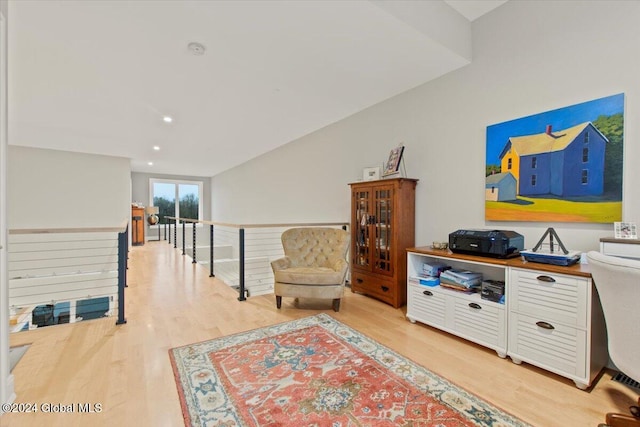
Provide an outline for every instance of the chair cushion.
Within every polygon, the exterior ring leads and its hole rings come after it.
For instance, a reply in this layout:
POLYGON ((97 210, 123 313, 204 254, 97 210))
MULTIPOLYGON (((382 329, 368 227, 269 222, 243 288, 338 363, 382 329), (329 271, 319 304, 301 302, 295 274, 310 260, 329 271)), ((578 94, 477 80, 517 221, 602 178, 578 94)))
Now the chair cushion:
POLYGON ((311 285, 338 285, 343 282, 344 274, 340 271, 337 272, 330 268, 322 267, 294 267, 274 272, 275 280, 276 282, 292 284, 311 285))

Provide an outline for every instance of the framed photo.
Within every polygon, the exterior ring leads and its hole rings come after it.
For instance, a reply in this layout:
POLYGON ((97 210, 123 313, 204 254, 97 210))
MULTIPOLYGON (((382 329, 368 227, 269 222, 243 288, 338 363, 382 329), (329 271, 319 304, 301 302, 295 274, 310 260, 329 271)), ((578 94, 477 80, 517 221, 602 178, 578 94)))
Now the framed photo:
POLYGON ((614 222, 615 238, 622 239, 637 239, 637 229, 635 223, 627 222, 614 222))
POLYGON ((371 167, 367 168, 363 168, 363 181, 371 181, 380 179, 380 168, 378 167, 371 167))
POLYGON ((399 145, 399 146, 391 150, 390 154, 383 173, 383 176, 386 176, 394 174, 398 172, 404 149, 404 145, 399 145))

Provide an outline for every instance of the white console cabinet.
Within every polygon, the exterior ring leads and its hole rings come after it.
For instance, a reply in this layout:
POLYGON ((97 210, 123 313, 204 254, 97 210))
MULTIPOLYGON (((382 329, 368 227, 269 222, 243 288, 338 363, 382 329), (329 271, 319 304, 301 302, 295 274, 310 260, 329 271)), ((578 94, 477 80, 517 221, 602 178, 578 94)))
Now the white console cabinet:
POLYGON ((456 335, 495 350, 500 357, 504 358, 507 354, 507 335, 506 320, 507 312, 504 304, 486 300, 480 298, 480 294, 467 294, 439 286, 430 287, 422 285, 415 279, 422 270, 422 264, 427 263, 441 261, 457 269, 465 269, 482 272, 485 279, 505 281, 506 265, 505 260, 488 260, 494 263, 472 261, 468 258, 456 260, 450 256, 443 257, 438 255, 413 252, 408 252, 408 279, 407 318, 414 323, 418 321, 456 335))
POLYGON ((408 253, 407 318, 412 322, 421 322, 495 350, 500 357, 510 356, 515 364, 526 362, 570 379, 581 389, 586 389, 607 363, 606 332, 602 310, 587 266, 578 264, 570 267, 556 266, 522 261, 519 257, 506 260, 459 254, 427 248, 410 248, 408 253), (454 268, 482 272, 485 279, 506 281, 505 304, 481 299, 479 294, 469 295, 438 286, 433 287, 422 285, 415 279, 422 271, 423 263, 443 262, 454 268))

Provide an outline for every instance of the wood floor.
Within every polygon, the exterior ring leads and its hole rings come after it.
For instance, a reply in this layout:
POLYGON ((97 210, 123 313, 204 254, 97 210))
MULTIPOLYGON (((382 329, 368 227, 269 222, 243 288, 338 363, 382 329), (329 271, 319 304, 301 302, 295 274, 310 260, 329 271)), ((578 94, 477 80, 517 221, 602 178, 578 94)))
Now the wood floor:
POLYGON ((209 278, 207 267, 192 264, 190 259, 162 240, 133 248, 130 254, 129 283, 126 295, 126 325, 115 326, 115 317, 67 325, 53 326, 11 335, 11 345, 33 344, 14 370, 17 402, 41 404, 101 404, 101 413, 49 413, 5 414, 0 419, 0 426, 183 426, 182 415, 168 354, 170 348, 323 312, 358 330, 473 393, 536 426, 594 426, 603 421, 606 411, 625 411, 635 398, 635 392, 611 380, 611 372, 605 372, 590 391, 581 391, 570 381, 526 364, 516 365, 508 359, 500 359, 494 352, 423 325, 410 323, 405 317, 406 308, 396 309, 370 298, 347 291, 338 314, 332 311, 330 302, 301 302, 297 308, 292 299, 284 298, 282 310, 276 310, 274 296, 251 297, 242 303, 237 300, 237 293, 216 279, 209 278))

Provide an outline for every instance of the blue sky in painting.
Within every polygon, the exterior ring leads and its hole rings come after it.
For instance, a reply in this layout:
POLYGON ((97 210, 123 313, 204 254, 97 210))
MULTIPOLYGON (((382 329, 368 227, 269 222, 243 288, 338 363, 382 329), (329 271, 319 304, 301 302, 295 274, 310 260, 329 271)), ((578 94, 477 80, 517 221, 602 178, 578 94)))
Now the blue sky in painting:
POLYGON ((619 94, 590 101, 513 120, 493 125, 487 126, 486 165, 499 165, 499 155, 510 137, 536 134, 545 132, 547 125, 551 125, 554 132, 568 128, 587 121, 595 121, 601 114, 606 116, 624 112, 624 94, 619 94))

